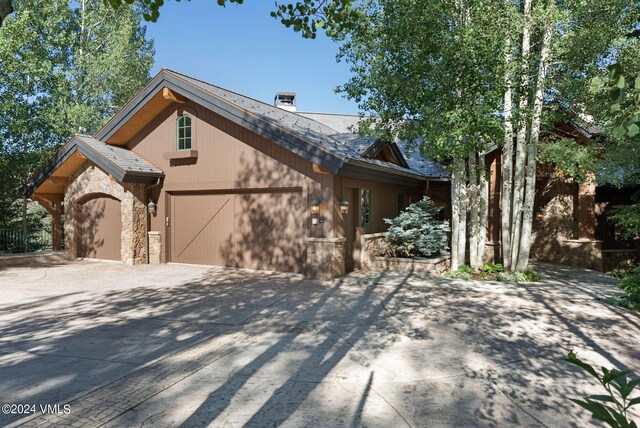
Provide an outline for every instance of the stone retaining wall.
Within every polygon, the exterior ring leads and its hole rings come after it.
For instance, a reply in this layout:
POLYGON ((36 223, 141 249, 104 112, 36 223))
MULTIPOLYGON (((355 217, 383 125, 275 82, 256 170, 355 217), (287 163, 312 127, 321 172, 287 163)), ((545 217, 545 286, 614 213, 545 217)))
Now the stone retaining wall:
POLYGON ((444 256, 431 258, 403 258, 385 257, 383 255, 389 247, 384 239, 386 233, 375 233, 373 234, 366 234, 361 236, 361 262, 362 270, 394 270, 406 272, 426 272, 436 274, 441 274, 450 269, 450 257, 448 254, 444 256))
POLYGON ((438 275, 442 274, 450 269, 450 255, 431 258, 401 258, 379 257, 374 257, 372 260, 371 270, 393 270, 405 272, 415 272, 430 273, 438 275))
POLYGON ((360 254, 361 270, 370 270, 374 269, 374 258, 382 256, 388 248, 386 241, 384 239, 385 233, 376 233, 372 234, 365 234, 361 235, 361 250, 360 254))

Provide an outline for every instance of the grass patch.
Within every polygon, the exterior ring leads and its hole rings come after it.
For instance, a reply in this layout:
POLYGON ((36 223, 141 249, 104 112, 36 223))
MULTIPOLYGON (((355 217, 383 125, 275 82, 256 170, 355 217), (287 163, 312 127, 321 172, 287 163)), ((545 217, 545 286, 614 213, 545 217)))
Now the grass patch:
POLYGON ((625 296, 618 297, 612 296, 613 297, 608 297, 600 300, 606 303, 612 305, 617 306, 636 311, 636 312, 640 312, 640 304, 636 302, 625 296))

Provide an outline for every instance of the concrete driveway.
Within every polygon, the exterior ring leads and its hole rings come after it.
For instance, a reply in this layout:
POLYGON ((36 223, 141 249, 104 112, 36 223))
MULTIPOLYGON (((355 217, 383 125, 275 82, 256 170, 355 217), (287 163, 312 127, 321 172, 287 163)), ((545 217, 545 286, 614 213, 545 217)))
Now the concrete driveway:
POLYGON ((595 272, 547 265, 538 267, 545 277, 543 283, 527 285, 465 282, 387 272, 353 274, 331 283, 308 282, 297 276, 197 266, 171 265, 129 267, 110 263, 73 262, 56 265, 5 268, 0 271, 0 404, 29 405, 18 414, 0 414, 0 425, 49 426, 262 426, 569 426, 582 427, 590 424, 588 415, 566 398, 601 392, 582 373, 560 359, 572 348, 588 362, 631 369, 640 375, 640 318, 637 313, 605 305, 596 298, 614 292, 612 279, 595 272), (60 405, 43 415, 39 405, 60 405))

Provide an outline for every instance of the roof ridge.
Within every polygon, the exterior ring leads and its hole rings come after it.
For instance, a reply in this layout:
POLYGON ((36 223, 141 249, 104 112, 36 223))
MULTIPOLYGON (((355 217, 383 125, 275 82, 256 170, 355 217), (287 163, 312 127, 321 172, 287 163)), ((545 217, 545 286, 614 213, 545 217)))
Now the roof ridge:
POLYGON ((162 70, 169 72, 191 79, 216 88, 220 90, 228 92, 240 97, 242 97, 256 102, 270 108, 277 109, 277 111, 296 116, 302 118, 306 120, 310 120, 324 127, 332 130, 338 133, 338 131, 331 127, 323 123, 311 118, 302 115, 303 112, 291 112, 291 111, 279 108, 278 107, 268 103, 244 94, 213 84, 202 79, 191 76, 190 75, 173 70, 171 69, 165 68, 162 70))
MULTIPOLYGON (((170 69, 164 67, 163 71, 171 72, 171 73, 179 75, 203 83, 207 85, 212 86, 218 89, 229 92, 235 95, 243 97, 265 105, 270 107, 277 108, 277 107, 265 102, 238 92, 216 85, 202 79, 183 73, 170 69)), ((294 113, 283 109, 279 109, 288 113, 294 113)))

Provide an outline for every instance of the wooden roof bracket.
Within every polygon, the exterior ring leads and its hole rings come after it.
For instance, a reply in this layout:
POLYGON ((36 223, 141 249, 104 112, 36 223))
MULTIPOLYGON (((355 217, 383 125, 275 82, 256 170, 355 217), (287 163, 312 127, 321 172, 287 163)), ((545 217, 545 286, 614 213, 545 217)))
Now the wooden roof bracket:
POLYGON ((172 91, 168 88, 164 87, 162 91, 163 98, 172 102, 182 104, 186 103, 186 98, 172 91))

